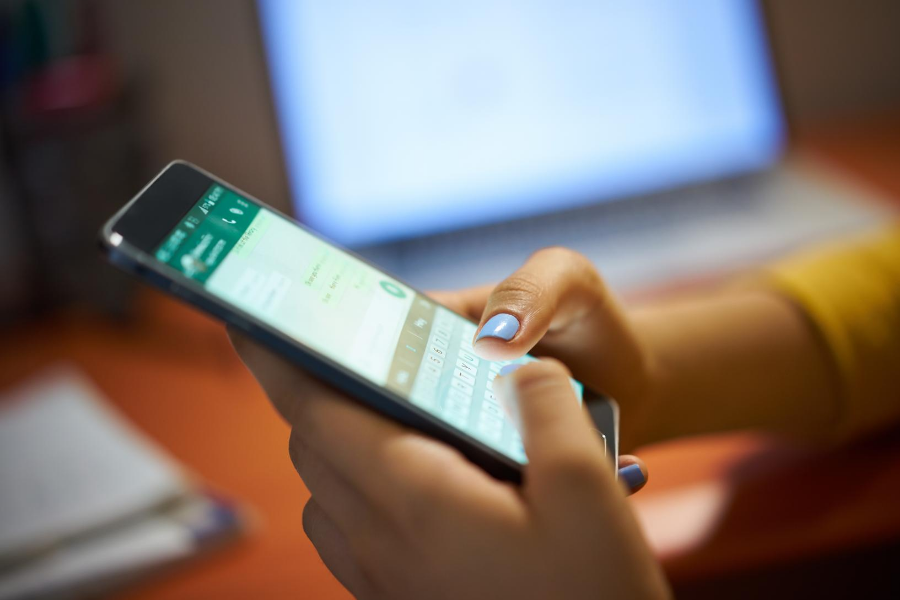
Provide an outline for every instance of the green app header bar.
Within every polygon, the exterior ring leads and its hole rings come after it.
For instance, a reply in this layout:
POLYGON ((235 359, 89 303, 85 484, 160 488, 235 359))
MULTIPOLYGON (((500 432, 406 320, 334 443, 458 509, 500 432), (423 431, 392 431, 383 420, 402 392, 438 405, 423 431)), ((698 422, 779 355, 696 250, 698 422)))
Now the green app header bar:
POLYGON ((218 184, 213 184, 157 249, 155 255, 157 259, 180 271, 189 277, 202 283, 209 278, 224 258, 240 240, 260 211, 259 207, 218 184))

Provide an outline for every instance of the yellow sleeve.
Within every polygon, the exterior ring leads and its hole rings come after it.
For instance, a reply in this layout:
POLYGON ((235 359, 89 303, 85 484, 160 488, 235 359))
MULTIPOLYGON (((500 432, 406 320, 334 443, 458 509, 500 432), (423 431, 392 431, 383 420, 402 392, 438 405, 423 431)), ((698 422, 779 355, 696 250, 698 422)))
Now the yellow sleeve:
POLYGON ((833 358, 841 385, 837 437, 844 438, 887 426, 900 416, 900 224, 876 233, 834 244, 792 257, 771 267, 769 274, 776 287, 802 307, 817 328, 833 358))

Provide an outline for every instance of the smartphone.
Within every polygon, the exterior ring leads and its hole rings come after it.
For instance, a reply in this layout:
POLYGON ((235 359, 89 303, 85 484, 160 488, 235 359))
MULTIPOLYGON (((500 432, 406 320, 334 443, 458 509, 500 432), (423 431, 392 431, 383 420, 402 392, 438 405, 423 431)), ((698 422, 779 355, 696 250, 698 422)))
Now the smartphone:
MULTIPOLYGON (((451 445, 493 477, 519 483, 527 460, 519 435, 494 396, 493 382, 504 362, 486 361, 475 354, 472 344, 476 324, 426 296, 409 285, 214 176, 184 161, 170 164, 103 226, 99 238, 109 262, 235 327, 371 409, 451 445)), ((589 411, 613 461, 617 460, 618 409, 614 402, 573 380, 572 386, 589 411)), ((514 363, 537 360, 526 355, 514 363)))

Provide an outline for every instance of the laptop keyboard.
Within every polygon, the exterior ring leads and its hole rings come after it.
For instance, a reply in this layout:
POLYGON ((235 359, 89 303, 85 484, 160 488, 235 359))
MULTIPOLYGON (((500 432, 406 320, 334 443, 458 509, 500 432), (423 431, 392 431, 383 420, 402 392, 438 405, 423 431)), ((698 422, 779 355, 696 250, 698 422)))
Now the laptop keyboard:
POLYGON ((618 290, 639 289, 675 280, 690 280, 755 264, 811 240, 869 227, 888 217, 888 209, 871 202, 859 202, 866 194, 845 184, 837 185, 799 169, 781 167, 774 170, 621 201, 552 214, 369 247, 362 252, 374 262, 423 289, 452 289, 498 281, 512 273, 535 249, 558 244, 575 249, 595 262, 609 283, 618 290))

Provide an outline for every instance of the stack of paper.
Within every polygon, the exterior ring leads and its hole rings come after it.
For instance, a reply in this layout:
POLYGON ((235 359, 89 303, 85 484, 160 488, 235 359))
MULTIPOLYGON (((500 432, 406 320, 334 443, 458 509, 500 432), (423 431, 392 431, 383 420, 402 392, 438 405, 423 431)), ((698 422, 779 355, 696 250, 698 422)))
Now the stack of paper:
POLYGON ((68 597, 104 591, 151 570, 195 555, 215 542, 231 538, 239 529, 238 513, 229 505, 198 493, 176 465, 103 402, 101 395, 76 370, 62 367, 42 374, 0 400, 0 598, 68 597))

